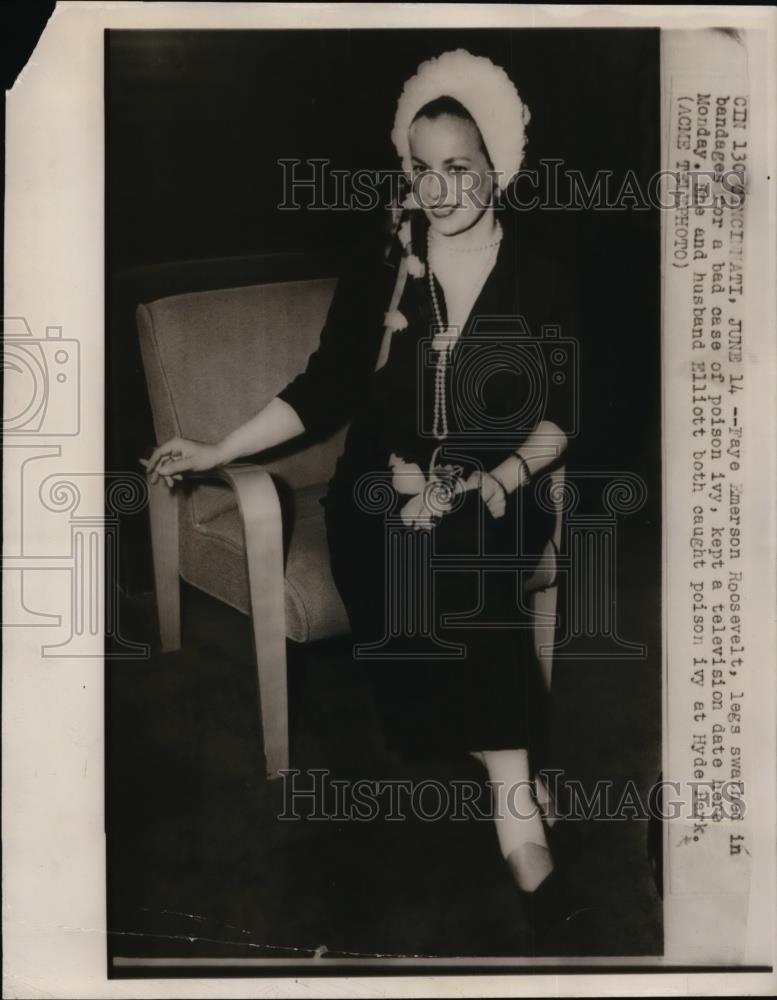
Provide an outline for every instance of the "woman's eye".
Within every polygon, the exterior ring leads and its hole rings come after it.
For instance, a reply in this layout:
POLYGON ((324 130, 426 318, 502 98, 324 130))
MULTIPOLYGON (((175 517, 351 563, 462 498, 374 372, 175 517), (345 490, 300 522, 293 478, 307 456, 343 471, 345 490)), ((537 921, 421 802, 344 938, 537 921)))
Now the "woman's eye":
POLYGON ((467 167, 463 165, 458 165, 454 164, 449 167, 449 172, 454 173, 463 173, 467 171, 467 167))

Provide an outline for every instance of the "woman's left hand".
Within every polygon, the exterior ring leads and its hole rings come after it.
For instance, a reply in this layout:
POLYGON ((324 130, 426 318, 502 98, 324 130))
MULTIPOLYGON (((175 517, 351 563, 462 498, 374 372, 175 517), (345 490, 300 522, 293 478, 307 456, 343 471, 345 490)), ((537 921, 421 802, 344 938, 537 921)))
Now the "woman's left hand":
POLYGON ((499 518, 505 515, 507 493, 505 488, 495 476, 488 471, 474 470, 461 488, 465 491, 475 489, 479 490, 481 499, 494 518, 499 518))

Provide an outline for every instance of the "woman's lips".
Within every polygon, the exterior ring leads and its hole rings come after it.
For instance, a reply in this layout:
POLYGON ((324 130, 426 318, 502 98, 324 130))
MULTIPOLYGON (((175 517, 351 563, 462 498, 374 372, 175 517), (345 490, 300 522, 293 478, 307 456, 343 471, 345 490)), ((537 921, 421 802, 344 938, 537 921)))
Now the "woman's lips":
POLYGON ((439 219, 446 218, 452 214, 456 210, 456 206, 450 206, 445 208, 435 209, 431 210, 433 216, 439 219))

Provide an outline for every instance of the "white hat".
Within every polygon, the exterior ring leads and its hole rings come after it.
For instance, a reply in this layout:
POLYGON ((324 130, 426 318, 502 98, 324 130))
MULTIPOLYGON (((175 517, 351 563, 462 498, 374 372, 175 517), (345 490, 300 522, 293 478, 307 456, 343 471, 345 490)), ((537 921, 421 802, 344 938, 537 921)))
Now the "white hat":
POLYGON ((402 161, 403 169, 410 174, 412 169, 409 145, 409 129, 416 115, 426 104, 443 96, 451 97, 460 103, 472 117, 479 129, 495 171, 499 185, 503 190, 521 167, 526 139, 525 128, 530 119, 530 113, 506 72, 486 57, 476 56, 463 49, 456 49, 421 63, 415 75, 406 82, 398 102, 391 138, 402 161))

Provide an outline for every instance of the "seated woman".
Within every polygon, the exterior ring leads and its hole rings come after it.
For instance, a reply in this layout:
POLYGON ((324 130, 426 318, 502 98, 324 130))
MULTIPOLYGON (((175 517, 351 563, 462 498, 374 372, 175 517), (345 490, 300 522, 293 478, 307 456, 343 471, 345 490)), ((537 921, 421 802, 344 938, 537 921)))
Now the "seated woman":
POLYGON ((395 267, 387 267, 383 255, 362 254, 339 283, 319 345, 304 370, 252 419, 215 445, 175 439, 158 446, 147 468, 152 481, 207 469, 268 449, 307 431, 326 434, 350 421, 345 447, 324 501, 333 576, 350 618, 356 655, 373 680, 388 747, 413 756, 471 753, 483 764, 496 791, 497 839, 519 889, 537 900, 539 887, 550 887, 554 864, 533 794, 529 747, 532 735, 541 739, 546 725, 545 699, 531 639, 531 616, 521 597, 521 575, 515 571, 475 573, 455 568, 415 582, 419 592, 432 587, 434 616, 422 651, 415 635, 394 635, 386 624, 409 594, 393 590, 396 568, 387 554, 386 531, 408 536, 395 551, 415 559, 412 538, 431 544, 437 556, 477 555, 482 565, 498 567, 505 556, 538 558, 551 534, 553 516, 536 504, 527 484, 560 458, 567 444, 562 417, 553 415, 553 387, 533 379, 521 359, 538 344, 527 334, 547 307, 536 250, 517 225, 499 222, 499 194, 520 169, 529 114, 507 74, 488 60, 457 49, 422 64, 399 98, 392 137, 412 190, 395 217, 395 267), (377 480, 390 489, 385 517, 375 516, 364 490, 377 480))

